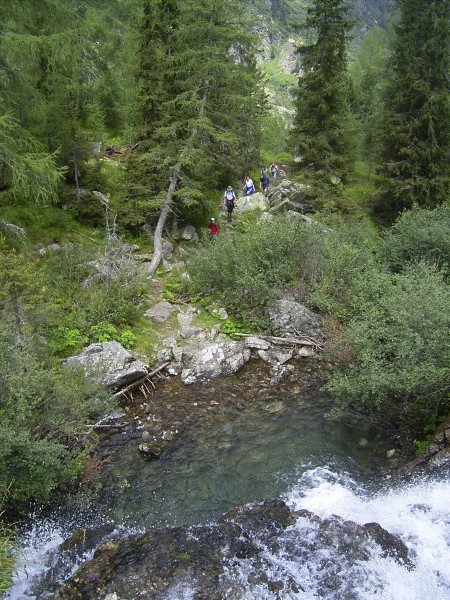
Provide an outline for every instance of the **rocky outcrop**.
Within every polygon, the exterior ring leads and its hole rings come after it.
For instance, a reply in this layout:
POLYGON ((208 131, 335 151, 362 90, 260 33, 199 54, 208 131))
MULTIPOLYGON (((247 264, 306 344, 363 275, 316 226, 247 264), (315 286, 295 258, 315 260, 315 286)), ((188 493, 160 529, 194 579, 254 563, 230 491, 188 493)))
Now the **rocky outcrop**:
POLYGON ((111 342, 96 343, 92 344, 86 348, 78 355, 70 357, 63 363, 68 367, 82 367, 88 377, 92 377, 107 389, 116 390, 122 388, 144 376, 148 373, 148 369, 134 354, 127 350, 118 341, 109 341, 111 342))
POLYGON ((308 200, 308 196, 309 186, 301 183, 294 183, 287 179, 282 179, 280 183, 273 187, 269 195, 270 205, 270 212, 274 214, 290 210, 304 214, 309 213, 314 213, 315 211, 308 200))
POLYGON ((196 231, 194 225, 186 224, 177 231, 177 238, 184 241, 199 242, 199 237, 196 231))
POLYGON ((127 537, 110 539, 99 547, 91 560, 86 561, 55 593, 54 600, 115 597, 121 600, 175 598, 224 599, 250 597, 253 591, 258 590, 258 597, 293 597, 308 590, 314 597, 355 598, 367 575, 364 564, 369 560, 378 545, 380 556, 389 556, 400 564, 413 564, 402 541, 376 524, 365 526, 336 517, 322 519, 306 510, 292 512, 281 500, 266 500, 258 503, 237 506, 222 517, 216 525, 167 528, 127 537), (310 570, 314 570, 315 590, 310 589, 310 570), (293 563, 306 568, 291 569, 293 563), (287 553, 290 561, 284 561, 287 553))

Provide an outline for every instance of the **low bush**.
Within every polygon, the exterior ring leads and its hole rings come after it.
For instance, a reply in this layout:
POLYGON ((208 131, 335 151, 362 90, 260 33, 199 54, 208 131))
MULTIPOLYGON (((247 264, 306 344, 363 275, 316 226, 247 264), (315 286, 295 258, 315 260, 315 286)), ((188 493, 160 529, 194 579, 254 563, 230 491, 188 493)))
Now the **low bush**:
POLYGON ((332 393, 335 400, 334 414, 340 414, 346 410, 354 410, 381 416, 385 419, 402 420, 416 431, 421 430, 431 419, 444 413, 450 409, 448 394, 450 383, 450 349, 448 335, 450 328, 450 289, 436 270, 425 263, 419 263, 410 267, 402 275, 375 270, 356 281, 354 302, 356 312, 343 336, 349 350, 349 362, 334 371, 326 387, 332 393))
POLYGON ((450 205, 443 205, 431 210, 416 207, 403 213, 386 233, 383 242, 380 255, 391 270, 398 273, 412 262, 424 260, 441 268, 450 264, 450 205))
POLYGON ((13 332, 3 331, 0 337, 0 368, 2 375, 0 406, 1 421, 0 430, 0 451, 2 458, 2 468, 0 472, 0 489, 10 487, 6 504, 19 508, 32 499, 46 501, 55 488, 80 474, 82 464, 79 459, 86 449, 86 426, 113 409, 115 403, 109 394, 99 389, 97 385, 86 379, 83 373, 61 367, 59 363, 53 364, 31 340, 15 343, 13 332))
POLYGON ((191 281, 192 290, 196 293, 208 293, 213 289, 219 300, 238 320, 256 323, 262 328, 267 321, 266 309, 279 294, 281 289, 295 281, 300 281, 303 276, 310 278, 309 270, 315 267, 307 263, 318 251, 320 234, 300 219, 291 219, 280 217, 268 223, 246 224, 245 230, 229 235, 218 236, 217 240, 192 254, 187 266, 191 281))

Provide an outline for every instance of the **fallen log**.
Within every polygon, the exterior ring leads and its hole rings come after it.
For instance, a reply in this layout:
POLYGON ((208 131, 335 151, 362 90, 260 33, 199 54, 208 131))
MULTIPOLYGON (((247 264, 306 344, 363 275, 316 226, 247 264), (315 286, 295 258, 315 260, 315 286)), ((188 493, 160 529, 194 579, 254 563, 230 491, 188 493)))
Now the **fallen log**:
POLYGON ((165 362, 149 373, 144 376, 113 395, 113 397, 119 397, 126 394, 135 389, 143 385, 147 382, 152 383, 149 379, 164 369, 170 362, 165 362))
POLYGON ((295 336, 291 337, 283 337, 266 335, 252 334, 239 333, 235 333, 232 335, 243 337, 256 337, 261 339, 266 340, 276 345, 298 345, 316 347, 320 349, 323 349, 323 344, 318 341, 308 337, 299 337, 295 336))

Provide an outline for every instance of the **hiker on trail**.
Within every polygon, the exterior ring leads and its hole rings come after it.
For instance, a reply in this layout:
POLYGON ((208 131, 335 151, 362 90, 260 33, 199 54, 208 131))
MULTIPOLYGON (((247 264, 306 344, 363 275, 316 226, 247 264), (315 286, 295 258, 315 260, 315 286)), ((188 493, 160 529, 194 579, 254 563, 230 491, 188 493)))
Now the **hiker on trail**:
POLYGON ((272 180, 274 181, 277 179, 278 175, 279 169, 278 165, 274 162, 272 162, 270 166, 270 170, 272 175, 272 180))
POLYGON ((261 190, 263 193, 265 197, 267 197, 269 191, 270 181, 265 170, 261 170, 260 184, 261 190))
POLYGON ((233 186, 228 186, 224 194, 223 200, 224 204, 227 208, 227 215, 228 221, 232 221, 232 213, 235 207, 236 199, 236 195, 232 187, 233 186))
POLYGON ((243 190, 246 194, 247 196, 252 195, 255 191, 255 189, 253 181, 249 176, 246 176, 244 182, 244 186, 243 190))
POLYGON ((219 228, 216 222, 214 217, 212 217, 209 224, 208 229, 208 233, 210 240, 212 240, 216 238, 216 237, 219 233, 219 228))

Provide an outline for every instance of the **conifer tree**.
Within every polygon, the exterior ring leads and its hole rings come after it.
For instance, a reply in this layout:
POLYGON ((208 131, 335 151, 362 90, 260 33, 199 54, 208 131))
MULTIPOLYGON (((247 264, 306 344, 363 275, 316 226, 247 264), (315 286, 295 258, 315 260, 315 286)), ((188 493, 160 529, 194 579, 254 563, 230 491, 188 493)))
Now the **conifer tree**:
POLYGON ((296 110, 292 135, 292 141, 295 152, 302 158, 298 168, 308 178, 319 179, 333 176, 345 180, 349 166, 349 134, 348 113, 347 60, 346 47, 353 24, 347 17, 348 5, 342 0, 315 0, 308 10, 305 26, 312 36, 312 41, 298 48, 301 59, 303 72, 299 79, 296 101, 296 110))
POLYGON ((258 142, 258 125, 263 99, 258 82, 258 75, 254 59, 253 36, 244 31, 237 20, 235 8, 229 0, 163 2, 159 0, 146 0, 144 11, 143 52, 141 75, 143 79, 144 135, 138 160, 133 163, 134 177, 142 183, 134 187, 135 194, 141 198, 137 218, 159 216, 154 241, 155 247, 154 258, 149 271, 154 272, 159 264, 162 231, 168 216, 204 202, 205 196, 220 182, 224 174, 241 162, 242 148, 253 148, 258 142))
POLYGON ((392 217, 416 203, 423 207, 434 207, 448 200, 450 191, 450 105, 449 84, 450 62, 450 0, 396 0, 400 11, 400 17, 396 27, 396 35, 389 67, 389 80, 385 97, 382 162, 380 173, 382 177, 382 186, 378 211, 392 217))

